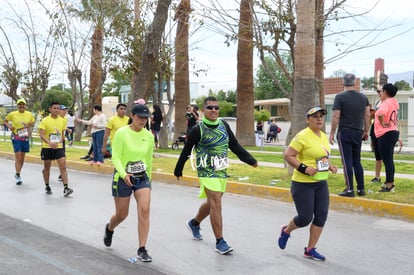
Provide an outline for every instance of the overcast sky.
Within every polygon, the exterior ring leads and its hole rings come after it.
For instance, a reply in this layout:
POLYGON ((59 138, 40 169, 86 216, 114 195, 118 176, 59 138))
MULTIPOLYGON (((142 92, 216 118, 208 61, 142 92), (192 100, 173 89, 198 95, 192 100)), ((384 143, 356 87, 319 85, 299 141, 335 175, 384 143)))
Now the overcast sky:
MULTIPOLYGON (((374 73, 374 59, 379 58, 385 59, 385 73, 396 73, 414 70, 414 48, 412 44, 414 33, 414 2, 405 0, 348 0, 348 9, 357 13, 366 10, 370 7, 375 7, 370 13, 359 18, 342 21, 338 23, 332 22, 330 28, 337 30, 359 30, 363 29, 371 30, 378 26, 387 30, 361 34, 360 32, 350 33, 326 38, 324 51, 326 60, 330 59, 343 51, 349 46, 354 44, 358 47, 366 48, 351 53, 333 62, 326 64, 325 77, 330 77, 335 71, 342 70, 355 73, 358 77, 372 77, 374 73)), ((210 66, 208 76, 192 77, 192 81, 204 81, 212 83, 222 81, 235 88, 236 72, 236 57, 237 45, 232 45, 229 49, 224 45, 223 38, 214 36, 209 38, 207 43, 200 45, 200 49, 192 51, 197 60, 201 60, 210 66)), ((256 70, 258 65, 257 59, 255 63, 256 70)))

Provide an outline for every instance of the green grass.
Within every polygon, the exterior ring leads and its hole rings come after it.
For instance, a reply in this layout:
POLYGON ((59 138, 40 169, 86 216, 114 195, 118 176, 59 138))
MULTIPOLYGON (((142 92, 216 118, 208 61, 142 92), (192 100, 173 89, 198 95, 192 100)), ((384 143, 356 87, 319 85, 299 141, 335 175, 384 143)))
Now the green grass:
MULTIPOLYGON (((268 162, 283 163, 283 147, 265 147, 262 152, 259 147, 246 147, 259 162, 259 167, 254 168, 245 164, 231 164, 228 170, 229 180, 261 185, 268 186, 273 186, 286 188, 290 188, 290 177, 286 168, 276 168, 260 166, 260 162, 268 162), (248 177, 247 181, 242 179, 248 177)), ((396 192, 384 193, 377 192, 380 188, 380 184, 373 184, 370 182, 371 176, 365 176, 366 191, 373 190, 364 198, 369 198, 401 203, 414 204, 414 191, 413 193, 414 180, 395 178, 396 192)), ((157 157, 157 153, 165 153, 179 155, 181 151, 167 148, 156 151, 153 163, 153 171, 168 173, 173 173, 177 158, 157 157)), ((331 174, 328 181, 331 194, 336 194, 340 192, 344 189, 344 179, 342 174, 331 174)), ((86 154, 87 149, 81 149, 67 146, 66 151, 67 158, 70 160, 81 161, 78 159, 86 154)), ((373 153, 367 152, 363 152, 362 157, 363 157, 362 164, 366 171, 374 171, 374 162, 373 153)), ((396 166, 396 173, 409 174, 414 174, 413 164, 399 162, 396 166)), ((3 142, 0 138, 0 151, 7 152, 13 152, 11 142, 3 142)), ((196 176, 196 172, 191 169, 190 161, 187 161, 183 174, 187 176, 196 176)), ((413 160, 413 155, 395 154, 395 161, 413 160)), ((333 163, 341 168, 341 161, 339 157, 339 152, 334 150, 333 153, 333 163)), ((29 154, 35 156, 40 156, 40 145, 33 145, 29 154)), ((88 146, 87 140, 80 142, 75 142, 75 145, 84 146, 88 146)), ((232 159, 236 159, 235 155, 231 152, 228 156, 232 159)), ((105 164, 111 164, 111 160, 105 160, 105 164)))

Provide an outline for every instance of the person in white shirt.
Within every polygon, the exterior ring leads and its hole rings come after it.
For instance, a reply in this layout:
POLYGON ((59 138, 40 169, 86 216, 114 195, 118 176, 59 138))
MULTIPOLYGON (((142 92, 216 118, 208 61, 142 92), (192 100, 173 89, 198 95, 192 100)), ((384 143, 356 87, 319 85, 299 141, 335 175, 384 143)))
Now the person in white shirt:
POLYGON ((105 129, 107 122, 106 118, 102 111, 102 105, 94 105, 93 109, 94 115, 90 120, 83 120, 79 118, 76 120, 80 123, 88 125, 92 125, 91 132, 92 136, 93 150, 93 159, 91 164, 101 165, 104 161, 103 153, 102 151, 102 147, 104 140, 105 129))

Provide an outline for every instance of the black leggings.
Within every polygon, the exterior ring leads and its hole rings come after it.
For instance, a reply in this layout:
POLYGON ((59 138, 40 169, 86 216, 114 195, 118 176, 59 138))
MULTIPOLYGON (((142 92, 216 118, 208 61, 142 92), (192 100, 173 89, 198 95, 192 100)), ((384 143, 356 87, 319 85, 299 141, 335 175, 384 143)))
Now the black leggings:
POLYGON ((386 183, 393 183, 394 181, 395 168, 394 163, 393 157, 394 153, 394 147, 399 137, 399 132, 397 131, 391 131, 387 132, 382 136, 378 138, 378 148, 385 167, 386 177, 386 183))
POLYGON ((306 182, 298 182, 292 181, 291 186, 291 191, 292 195, 296 208, 297 212, 297 216, 293 219, 296 226, 300 227, 304 227, 312 222, 315 226, 323 227, 327 219, 329 207, 329 192, 328 188, 327 181, 311 182, 312 183, 306 182))

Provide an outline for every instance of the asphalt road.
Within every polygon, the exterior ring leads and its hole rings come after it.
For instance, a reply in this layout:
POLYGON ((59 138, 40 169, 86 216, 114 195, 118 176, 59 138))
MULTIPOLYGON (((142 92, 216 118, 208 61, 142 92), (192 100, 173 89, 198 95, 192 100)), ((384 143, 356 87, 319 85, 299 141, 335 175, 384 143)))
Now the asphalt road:
MULTIPOLYGON (((103 247, 102 238, 104 226, 114 210, 110 187, 111 183, 110 175, 69 170, 70 185, 75 190, 71 198, 64 198, 62 184, 56 180, 51 182, 54 195, 45 196, 40 165, 25 163, 22 174, 24 185, 16 186, 14 182, 14 161, 0 159, 1 188, 0 199, 0 274, 190 274, 414 274, 414 223, 395 219, 330 211, 327 223, 318 245, 318 251, 327 257, 326 262, 318 262, 303 258, 303 247, 307 244, 308 228, 294 231, 285 250, 279 250, 276 242, 280 227, 296 213, 293 204, 253 197, 225 194, 223 201, 224 237, 235 250, 231 255, 223 256, 213 251, 215 242, 209 221, 204 221, 201 226, 204 240, 194 241, 185 226, 186 220, 192 217, 201 201, 197 197, 198 189, 153 181, 151 216, 151 226, 147 248, 154 261, 150 263, 129 263, 128 258, 135 256, 137 244, 135 201, 131 201, 130 216, 115 230, 112 248, 103 247)), ((52 167, 52 179, 57 179, 58 171, 52 167)))

